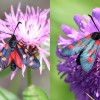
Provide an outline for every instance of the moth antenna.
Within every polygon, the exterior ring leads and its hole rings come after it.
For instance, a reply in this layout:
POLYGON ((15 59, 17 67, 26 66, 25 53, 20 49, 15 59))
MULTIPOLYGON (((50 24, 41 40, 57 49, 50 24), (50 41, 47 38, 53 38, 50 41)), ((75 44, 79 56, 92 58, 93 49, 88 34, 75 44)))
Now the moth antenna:
POLYGON ((89 18, 90 17, 98 31, 100 32, 100 31, 94 21, 93 17, 92 16, 88 14, 89 18))
POLYGON ((19 24, 23 24, 20 22, 18 22, 13 33, 13 36, 19 24))
MULTIPOLYGON (((18 27, 19 24, 23 24, 21 22, 17 22, 19 23, 17 24, 13 33, 14 36, 14 32, 15 33, 17 27, 18 27)), ((0 31, 1 32, 7 34, 12 35, 12 34, 7 33, 2 31, 0 31)))

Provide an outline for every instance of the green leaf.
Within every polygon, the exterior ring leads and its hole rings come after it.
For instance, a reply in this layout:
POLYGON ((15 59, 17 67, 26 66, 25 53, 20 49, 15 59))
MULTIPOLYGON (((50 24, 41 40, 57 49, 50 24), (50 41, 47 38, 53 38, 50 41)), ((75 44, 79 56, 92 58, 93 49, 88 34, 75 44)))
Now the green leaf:
POLYGON ((36 86, 32 86, 34 85, 31 86, 27 88, 23 91, 23 100, 49 100, 49 99, 46 93, 40 88, 36 86))
POLYGON ((1 72, 0 73, 0 77, 4 77, 4 76, 9 74, 11 71, 10 66, 7 67, 9 68, 7 68, 1 72))
POLYGON ((12 93, 1 87, 0 88, 0 100, 19 100, 19 98, 17 98, 17 96, 12 93))

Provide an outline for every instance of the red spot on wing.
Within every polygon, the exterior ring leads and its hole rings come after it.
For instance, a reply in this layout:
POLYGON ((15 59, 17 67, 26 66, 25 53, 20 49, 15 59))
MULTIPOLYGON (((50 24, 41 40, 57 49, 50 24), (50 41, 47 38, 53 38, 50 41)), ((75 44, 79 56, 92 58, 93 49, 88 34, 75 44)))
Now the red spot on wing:
POLYGON ((22 64, 23 64, 21 59, 19 55, 15 49, 11 54, 12 59, 16 62, 15 63, 18 67, 18 68, 22 69, 22 64))
POLYGON ((69 49, 73 49, 75 47, 73 45, 69 45, 68 47, 69 49))
POLYGON ((89 50, 88 49, 88 53, 91 53, 93 51, 89 50))
POLYGON ((92 52, 96 53, 97 50, 96 49, 92 52))
POLYGON ((82 41, 80 40, 76 41, 79 43, 82 41))
POLYGON ((93 63, 91 62, 93 61, 91 57, 88 57, 87 60, 89 63, 93 63))
POLYGON ((100 40, 96 40, 95 43, 95 45, 100 45, 100 40))
POLYGON ((78 46, 82 46, 82 44, 78 44, 78 46))
POLYGON ((89 34, 89 35, 84 38, 88 39, 91 38, 91 34, 89 34))

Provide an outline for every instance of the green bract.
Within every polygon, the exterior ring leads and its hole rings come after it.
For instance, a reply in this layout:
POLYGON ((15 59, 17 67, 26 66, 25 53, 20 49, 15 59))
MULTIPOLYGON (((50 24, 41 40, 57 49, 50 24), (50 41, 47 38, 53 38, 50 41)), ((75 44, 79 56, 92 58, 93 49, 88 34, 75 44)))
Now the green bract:
POLYGON ((46 93, 40 88, 36 86, 32 86, 34 85, 31 86, 27 88, 23 91, 23 100, 49 100, 49 99, 46 93))

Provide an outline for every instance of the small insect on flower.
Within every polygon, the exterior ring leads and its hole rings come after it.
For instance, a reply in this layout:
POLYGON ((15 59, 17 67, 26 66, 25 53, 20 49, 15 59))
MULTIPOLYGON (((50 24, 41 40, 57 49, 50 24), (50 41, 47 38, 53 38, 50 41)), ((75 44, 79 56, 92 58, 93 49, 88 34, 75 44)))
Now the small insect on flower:
POLYGON ((95 23, 95 22, 91 15, 89 15, 91 19, 94 24, 94 25, 97 29, 97 31, 92 33, 93 34, 90 34, 83 38, 69 45, 62 49, 61 54, 61 56, 71 56, 77 54, 79 54, 76 60, 77 64, 82 66, 82 68, 85 72, 89 72, 92 68, 92 67, 94 64, 98 50, 99 50, 100 42, 100 31, 95 23))
MULTIPOLYGON (((14 36, 15 31, 19 24, 21 24, 21 22, 18 22, 18 23, 13 33, 14 34, 8 34, 11 35, 11 37, 8 42, 3 48, 0 52, 0 72, 2 72, 6 67, 7 69, 7 66, 11 65, 11 70, 14 71, 15 71, 16 67, 20 68, 21 70, 22 68, 22 64, 31 68, 38 68, 40 67, 40 63, 38 59, 36 58, 34 54, 31 54, 33 53, 29 51, 25 45, 25 43, 24 45, 21 41, 20 43, 20 40, 17 40, 15 34, 14 36)), ((7 34, 9 33, 5 33, 7 34)))
MULTIPOLYGON (((25 49, 26 47, 28 48, 24 50, 27 52, 27 51, 31 52, 31 54, 36 56, 37 57, 38 57, 40 63, 40 67, 39 68, 40 74, 42 74, 42 70, 46 67, 50 70, 50 64, 49 60, 50 52, 49 53, 50 49, 50 19, 48 15, 50 11, 50 9, 45 9, 41 10, 38 6, 36 10, 32 5, 31 7, 28 5, 27 5, 23 12, 21 8, 21 3, 19 3, 17 8, 15 12, 13 5, 11 5, 11 9, 10 13, 5 12, 5 19, 0 19, 0 30, 1 32, 0 37, 0 41, 3 43, 0 43, 0 48, 2 48, 5 43, 5 41, 4 40, 11 37, 9 34, 4 35, 6 34, 4 33, 12 33, 16 26, 17 21, 18 22, 21 22, 20 27, 17 28, 15 34, 17 40, 20 40, 19 44, 20 43, 26 44, 25 49)), ((24 74, 26 67, 24 63, 22 66, 22 74, 24 77, 24 74)), ((17 71, 17 67, 15 71, 14 70, 11 76, 14 76, 17 71)), ((26 57, 26 55, 23 55, 23 57, 26 57)), ((30 58, 33 59, 33 58, 34 57, 30 58)), ((30 65, 32 64, 31 62, 30 65)))

